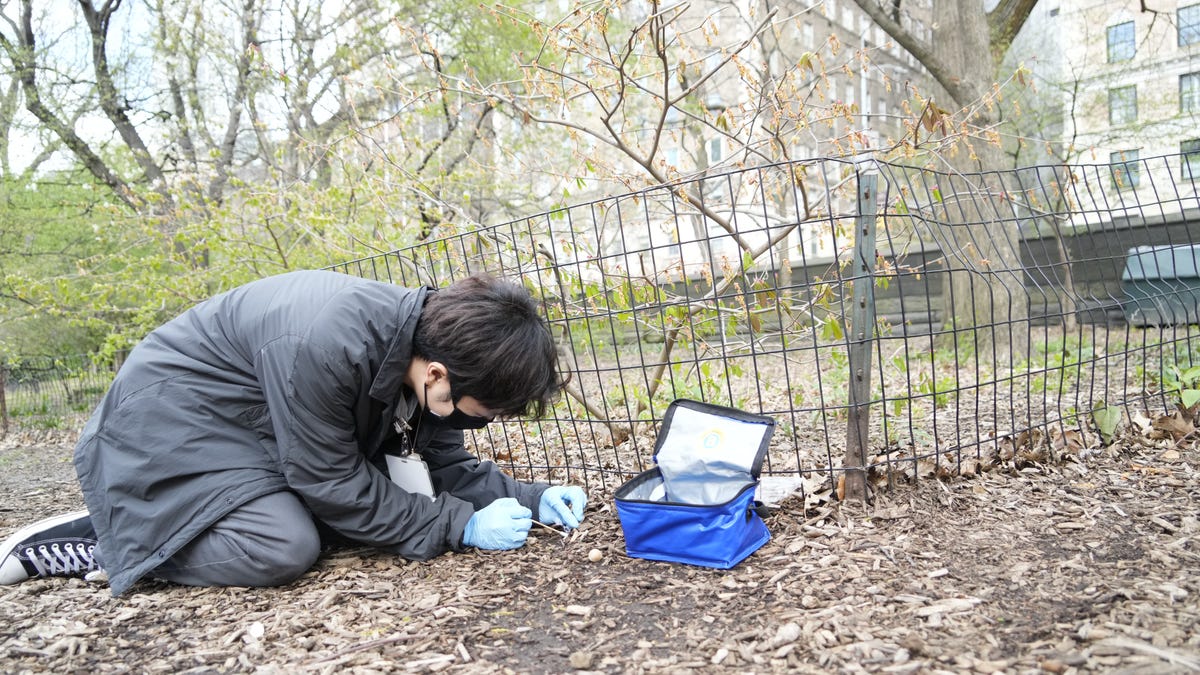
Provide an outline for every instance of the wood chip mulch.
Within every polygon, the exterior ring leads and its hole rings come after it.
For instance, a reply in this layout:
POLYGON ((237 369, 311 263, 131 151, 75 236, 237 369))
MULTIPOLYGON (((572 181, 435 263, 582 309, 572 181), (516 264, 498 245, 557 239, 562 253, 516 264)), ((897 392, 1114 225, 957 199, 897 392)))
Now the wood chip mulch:
MULTIPOLYGON (((329 551, 311 572, 289 587, 199 589, 144 582, 126 597, 112 598, 106 587, 76 579, 33 580, 0 588, 0 671, 19 673, 298 673, 498 673, 744 673, 1180 673, 1200 671, 1200 454, 1194 446, 1132 444, 1100 450, 1083 459, 996 469, 970 479, 930 480, 882 491, 871 506, 787 499, 767 520, 774 539, 733 570, 721 571, 627 558, 610 491, 594 491, 585 526, 569 539, 537 527, 521 551, 453 554, 414 564, 366 549, 329 551)), ((0 538, 34 519, 82 506, 70 462, 71 440, 48 432, 0 438, 0 538)))

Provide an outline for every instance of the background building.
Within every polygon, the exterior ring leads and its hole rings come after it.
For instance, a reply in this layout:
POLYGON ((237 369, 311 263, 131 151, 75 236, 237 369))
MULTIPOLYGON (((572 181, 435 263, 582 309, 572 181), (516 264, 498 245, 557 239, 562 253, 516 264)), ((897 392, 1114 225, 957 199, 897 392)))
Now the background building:
POLYGON ((1063 145, 1081 161, 1117 164, 1112 173, 1115 193, 1143 188, 1147 172, 1173 172, 1177 180, 1189 181, 1200 176, 1200 1, 1158 2, 1143 11, 1144 2, 1066 0, 1049 12, 1061 39, 1048 43, 1062 45, 1060 82, 1071 85, 1060 103, 1063 111, 1063 145), (1145 162, 1146 158, 1179 154, 1168 161, 1145 162))

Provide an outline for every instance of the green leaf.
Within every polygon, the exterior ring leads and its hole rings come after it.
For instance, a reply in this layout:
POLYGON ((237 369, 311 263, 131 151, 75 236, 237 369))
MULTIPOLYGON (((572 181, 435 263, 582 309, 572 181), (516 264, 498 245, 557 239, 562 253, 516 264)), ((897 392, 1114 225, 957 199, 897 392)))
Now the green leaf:
POLYGON ((821 323, 821 333, 823 338, 827 340, 841 340, 844 336, 840 320, 834 316, 829 316, 821 323))
POLYGON ((1093 411, 1093 418, 1104 442, 1108 444, 1112 442, 1114 434, 1121 418, 1121 408, 1116 406, 1109 406, 1101 402, 1093 411))
POLYGON ((1200 389, 1183 389, 1181 392, 1181 399, 1184 407, 1189 409, 1196 405, 1200 400, 1200 389))
POLYGON ((1187 385, 1197 384, 1200 380, 1200 366, 1195 366, 1183 371, 1180 375, 1180 382, 1187 385))

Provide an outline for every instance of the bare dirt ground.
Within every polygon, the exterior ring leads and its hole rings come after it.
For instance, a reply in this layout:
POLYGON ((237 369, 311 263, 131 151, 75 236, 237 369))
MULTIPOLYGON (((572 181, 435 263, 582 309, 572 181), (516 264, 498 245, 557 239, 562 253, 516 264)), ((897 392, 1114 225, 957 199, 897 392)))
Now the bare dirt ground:
MULTIPOLYGON (((276 589, 197 589, 145 582, 124 598, 112 598, 106 587, 72 579, 35 580, 0 588, 0 672, 208 672, 689 673, 877 672, 882 673, 1163 673, 1200 671, 1200 451, 1190 445, 1128 441, 1080 460, 1001 467, 971 479, 931 480, 883 492, 871 507, 786 501, 767 519, 774 539, 734 570, 720 571, 627 558, 610 493, 593 492, 586 524, 571 541, 537 528, 524 550, 451 554, 427 563, 410 563, 364 549, 331 551, 297 583, 276 589)), ((83 506, 70 463, 70 434, 27 431, 0 439, 0 537, 37 518, 83 506)))

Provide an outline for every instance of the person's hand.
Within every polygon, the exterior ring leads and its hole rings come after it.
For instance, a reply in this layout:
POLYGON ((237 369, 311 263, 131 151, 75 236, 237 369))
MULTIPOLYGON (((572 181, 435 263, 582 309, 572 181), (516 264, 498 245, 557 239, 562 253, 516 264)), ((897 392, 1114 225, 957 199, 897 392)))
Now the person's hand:
POLYGON ((578 528, 584 517, 584 511, 587 501, 586 494, 583 489, 577 486, 551 486, 544 491, 539 501, 539 520, 547 524, 561 525, 569 529, 578 528))
POLYGON ((532 512, 513 498, 502 498, 493 502, 481 510, 474 513, 464 529, 463 541, 465 545, 483 549, 500 550, 516 549, 524 544, 532 524, 532 512))

